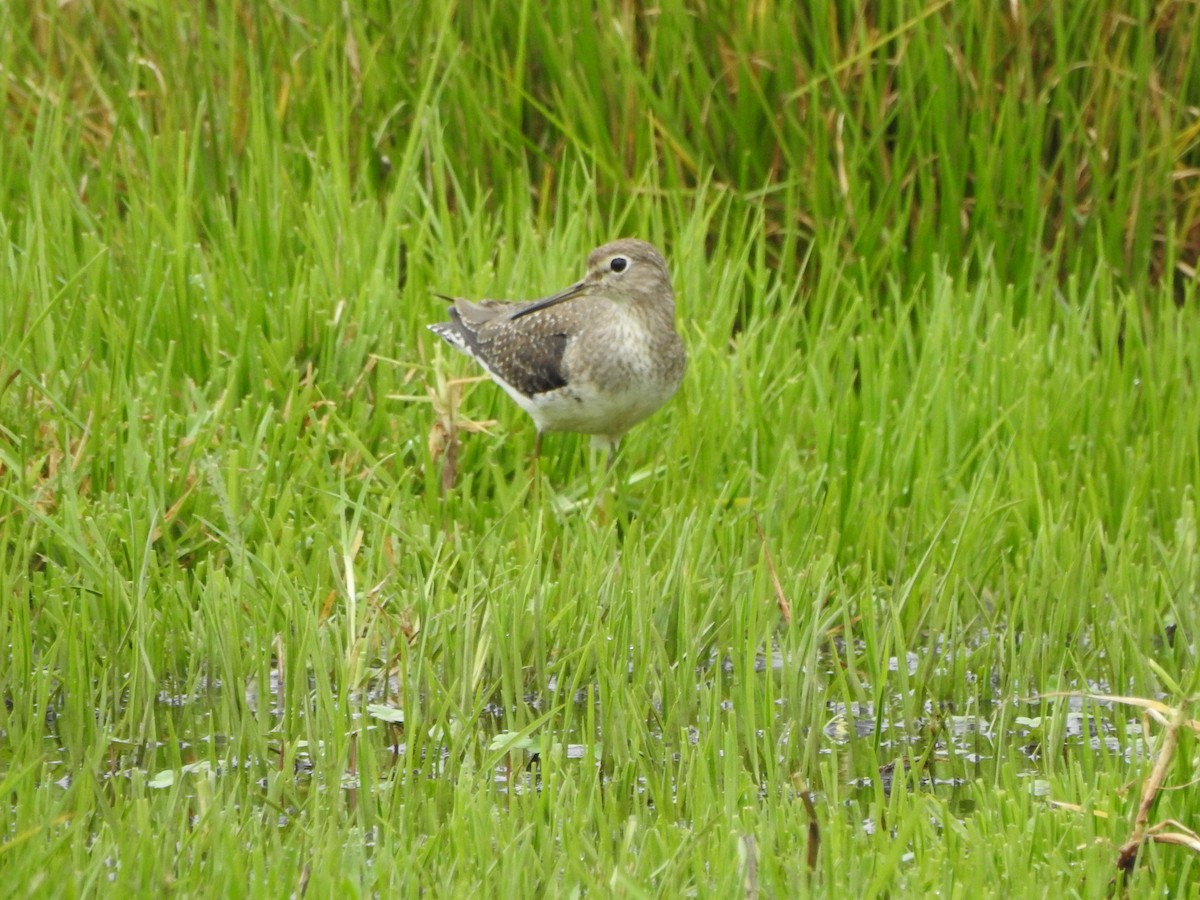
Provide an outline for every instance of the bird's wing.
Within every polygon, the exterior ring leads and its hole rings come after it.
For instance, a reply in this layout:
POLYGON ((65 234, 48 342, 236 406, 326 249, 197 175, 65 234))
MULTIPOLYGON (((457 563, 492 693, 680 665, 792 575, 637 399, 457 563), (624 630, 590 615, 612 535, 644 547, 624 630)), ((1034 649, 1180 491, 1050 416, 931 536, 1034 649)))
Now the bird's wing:
POLYGON ((533 396, 563 387, 568 382, 562 361, 569 338, 559 317, 548 310, 545 314, 533 314, 514 321, 510 315, 530 304, 487 300, 476 303, 459 299, 450 310, 451 322, 435 328, 440 334, 475 358, 493 374, 526 396, 533 396), (453 339, 447 332, 453 330, 453 339))
POLYGON ((517 302, 485 299, 478 301, 472 301, 461 298, 453 298, 454 309, 465 323, 476 328, 496 319, 510 316, 528 306, 530 302, 517 302))

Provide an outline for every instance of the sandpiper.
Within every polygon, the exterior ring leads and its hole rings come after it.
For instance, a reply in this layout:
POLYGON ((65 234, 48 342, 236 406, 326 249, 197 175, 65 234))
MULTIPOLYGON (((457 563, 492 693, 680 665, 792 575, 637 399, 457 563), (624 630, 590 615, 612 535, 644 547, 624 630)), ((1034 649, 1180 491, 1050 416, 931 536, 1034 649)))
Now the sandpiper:
POLYGON ((537 428, 536 454, 545 432, 573 432, 591 435, 592 447, 608 451, 610 467, 619 440, 634 425, 651 415, 674 395, 686 370, 687 354, 674 325, 674 295, 666 262, 654 246, 639 239, 620 239, 591 251, 584 279, 546 298, 529 301, 468 300, 448 297, 450 321, 427 326, 448 343, 477 360, 500 387, 533 418, 537 428))

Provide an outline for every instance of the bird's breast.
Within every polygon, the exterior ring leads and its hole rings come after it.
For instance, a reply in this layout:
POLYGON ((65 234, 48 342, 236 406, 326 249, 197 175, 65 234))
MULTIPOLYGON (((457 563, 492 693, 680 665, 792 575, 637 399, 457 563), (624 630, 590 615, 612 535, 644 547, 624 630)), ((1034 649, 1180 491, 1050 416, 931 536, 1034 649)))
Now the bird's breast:
POLYGON ((681 340, 669 322, 656 329, 629 315, 621 315, 602 325, 578 335, 569 343, 564 356, 564 363, 569 381, 579 386, 586 385, 601 392, 660 395, 666 389, 668 397, 677 386, 686 364, 686 354, 681 340))

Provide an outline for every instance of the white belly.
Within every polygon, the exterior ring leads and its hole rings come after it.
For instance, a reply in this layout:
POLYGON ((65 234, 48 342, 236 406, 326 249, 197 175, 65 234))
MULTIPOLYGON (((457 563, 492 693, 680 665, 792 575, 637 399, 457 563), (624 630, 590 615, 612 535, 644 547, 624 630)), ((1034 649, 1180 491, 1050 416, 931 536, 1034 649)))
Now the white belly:
POLYGON ((496 382, 530 415, 540 432, 572 432, 592 435, 592 445, 599 449, 609 449, 633 426, 649 416, 665 404, 674 394, 678 386, 678 380, 667 382, 656 379, 635 380, 620 388, 607 387, 603 389, 592 383, 573 383, 556 390, 527 397, 496 377, 496 382))

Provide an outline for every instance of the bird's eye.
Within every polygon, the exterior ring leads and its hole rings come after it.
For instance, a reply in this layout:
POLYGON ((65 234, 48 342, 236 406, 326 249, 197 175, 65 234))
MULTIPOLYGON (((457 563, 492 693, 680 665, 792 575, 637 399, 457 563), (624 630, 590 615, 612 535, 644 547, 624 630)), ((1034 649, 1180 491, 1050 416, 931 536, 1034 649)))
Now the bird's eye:
POLYGON ((616 256, 610 262, 610 268, 612 272, 619 273, 625 271, 628 266, 628 260, 620 256, 616 256))

